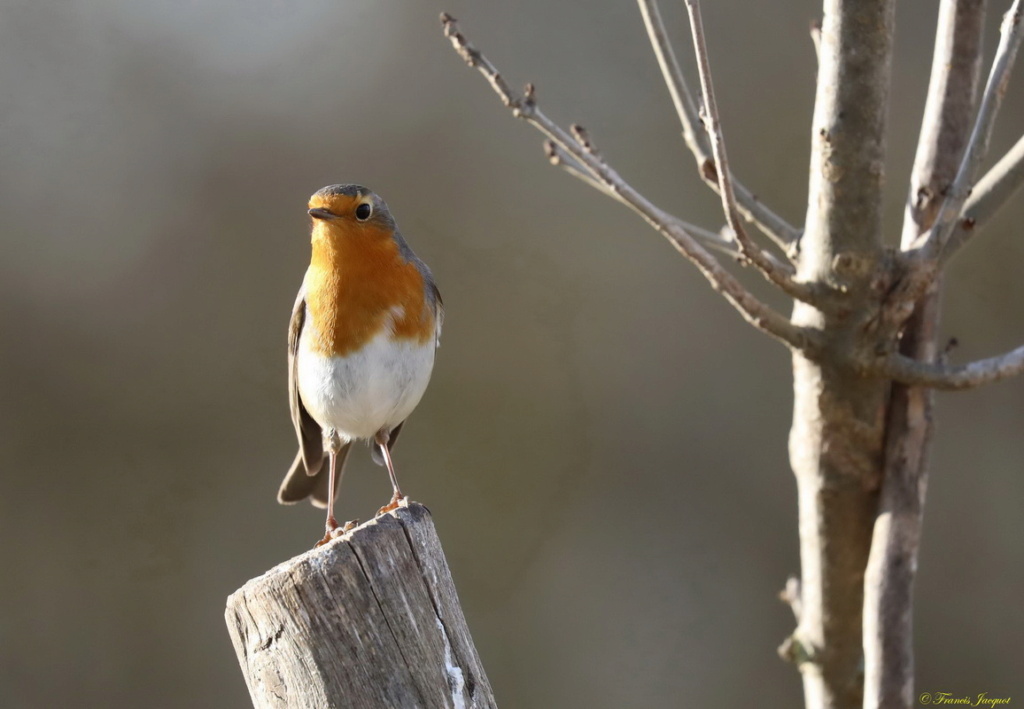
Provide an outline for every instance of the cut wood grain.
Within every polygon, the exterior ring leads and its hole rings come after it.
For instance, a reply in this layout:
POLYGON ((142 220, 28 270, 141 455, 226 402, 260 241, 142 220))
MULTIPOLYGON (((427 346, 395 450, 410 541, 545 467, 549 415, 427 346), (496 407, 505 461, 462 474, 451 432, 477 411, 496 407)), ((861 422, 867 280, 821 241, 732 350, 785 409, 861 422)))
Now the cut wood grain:
POLYGON ((245 584, 227 599, 226 622, 255 708, 287 707, 424 708, 482 709, 496 706, 493 694, 469 632, 438 537, 427 509, 416 502, 363 524, 326 545, 293 558, 245 584))

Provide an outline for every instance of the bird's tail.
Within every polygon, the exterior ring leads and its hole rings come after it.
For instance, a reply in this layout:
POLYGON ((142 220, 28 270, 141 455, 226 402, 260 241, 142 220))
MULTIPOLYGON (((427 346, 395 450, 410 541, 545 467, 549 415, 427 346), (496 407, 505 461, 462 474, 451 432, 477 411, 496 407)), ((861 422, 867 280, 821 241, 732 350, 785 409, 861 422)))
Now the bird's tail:
MULTIPOLYGON (((326 508, 328 498, 329 468, 328 456, 322 456, 319 469, 315 471, 307 471, 300 450, 280 486, 277 498, 280 504, 294 504, 308 498, 315 507, 326 508)), ((337 456, 337 470, 334 493, 335 497, 343 475, 346 460, 351 446, 351 441, 342 447, 337 456)))
MULTIPOLYGON (((385 462, 382 454, 378 446, 371 442, 370 446, 372 459, 378 466, 384 466, 385 462)), ((393 450, 399 434, 405 422, 403 421, 390 431, 388 446, 389 451, 393 450)))

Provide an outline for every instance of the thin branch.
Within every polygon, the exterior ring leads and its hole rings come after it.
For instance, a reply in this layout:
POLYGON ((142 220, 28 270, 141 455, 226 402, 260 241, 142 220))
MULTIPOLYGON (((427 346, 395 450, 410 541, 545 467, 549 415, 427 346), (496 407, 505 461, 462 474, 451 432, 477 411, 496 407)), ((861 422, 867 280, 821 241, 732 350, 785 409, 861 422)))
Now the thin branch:
MULTIPOLYGON (((568 173, 600 192, 622 204, 627 204, 620 194, 615 192, 596 179, 576 160, 552 140, 546 140, 544 144, 545 153, 551 164, 562 168, 568 173)), ((723 242, 725 240, 718 237, 723 242)))
POLYGON ((656 221, 637 208, 652 227, 668 239, 675 248, 694 263, 716 291, 722 294, 740 313, 749 324, 813 358, 818 355, 820 348, 818 332, 795 324, 756 298, 747 290, 709 254, 696 243, 688 233, 676 224, 656 221))
MULTIPOLYGON (((741 256, 735 236, 727 225, 722 229, 726 234, 711 231, 684 221, 661 210, 659 220, 670 223, 688 232, 709 247, 734 257, 741 256)), ((574 158, 549 139, 545 144, 545 152, 551 164, 562 167, 571 174, 600 192, 631 208, 629 202, 625 200, 619 192, 591 176, 574 158)), ((598 160, 604 162, 585 128, 577 124, 572 124, 569 129, 577 144, 587 153, 598 160)), ((791 275, 796 271, 791 264, 779 260, 768 252, 767 257, 772 259, 775 267, 791 275)))
POLYGON ((940 257, 943 262, 947 262, 1007 203, 1012 196, 1024 183, 1024 135, 1009 152, 977 182, 964 208, 962 217, 958 221, 945 246, 940 257))
POLYGON ((790 275, 776 268, 761 249, 750 239, 740 218, 729 168, 724 139, 715 98, 699 4, 699 0, 686 0, 699 72, 706 116, 705 128, 710 136, 723 210, 729 225, 736 237, 742 255, 750 260, 765 277, 793 298, 813 304, 815 299, 808 284, 795 281, 790 275))
POLYGON ((910 192, 905 211, 901 241, 902 248, 911 248, 919 236, 934 225, 943 201, 956 177, 971 135, 976 108, 982 56, 982 42, 986 0, 941 0, 928 91, 911 179, 910 192))
MULTIPOLYGON (((641 13, 656 57, 682 127, 684 140, 697 161, 701 177, 717 192, 720 188, 715 172, 711 149, 707 136, 700 127, 700 120, 694 100, 668 38, 656 0, 638 0, 641 13)), ((787 251, 798 241, 801 232, 759 201, 757 197, 733 177, 734 188, 738 205, 744 217, 755 224, 780 247, 787 251)))
MULTIPOLYGON (((552 141, 548 139, 544 145, 545 152, 551 164, 560 167, 570 174, 596 190, 620 203, 632 208, 630 204, 618 193, 609 188, 601 182, 593 177, 566 152, 552 141)), ((731 256, 738 256, 738 249, 735 241, 720 234, 680 220, 671 215, 665 214, 662 218, 667 222, 673 221, 677 223, 678 228, 685 230, 708 247, 731 256)))
MULTIPOLYGON (((638 0, 639 8, 654 52, 683 130, 684 140, 700 165, 711 159, 707 138, 700 126, 698 110, 667 35, 657 0, 638 0)), ((716 190, 718 180, 713 180, 716 190)))
MULTIPOLYGON (((552 121, 537 106, 531 85, 521 97, 513 93, 494 65, 459 32, 455 19, 443 12, 441 19, 445 34, 457 52, 469 66, 479 70, 512 113, 535 127, 604 186, 639 214, 681 253, 694 263, 716 291, 720 292, 750 324, 794 348, 810 353, 818 350, 817 332, 797 325, 755 297, 709 253, 705 250, 678 220, 667 220, 665 212, 654 205, 625 181, 596 153, 588 139, 574 138, 552 121)), ((578 136, 585 137, 585 133, 577 132, 578 136)))
POLYGON ((885 376, 903 384, 927 387, 943 390, 959 390, 968 389, 995 382, 1024 373, 1024 345, 1002 355, 972 362, 964 365, 951 366, 940 363, 921 362, 899 354, 890 355, 878 364, 873 373, 885 376))
MULTIPOLYGON (((917 704, 914 697, 913 594, 920 545, 930 444, 934 431, 934 392, 931 388, 892 384, 885 415, 886 427, 881 480, 869 555, 864 574, 863 633, 864 665, 864 706, 909 709, 917 704)), ((986 0, 940 0, 930 80, 905 213, 901 245, 908 246, 933 225, 943 198, 955 177, 970 136, 979 85, 986 0)), ((919 362, 933 363, 937 359, 942 277, 936 268, 921 296, 905 303, 914 310, 903 323, 898 349, 900 355, 919 362)))
POLYGON ((944 249, 955 227, 979 168, 986 155, 993 125, 1006 91, 1015 56, 1021 41, 1021 0, 1015 0, 1005 15, 1001 26, 999 42, 970 140, 956 177, 940 211, 935 225, 916 242, 930 255, 937 255, 944 249))

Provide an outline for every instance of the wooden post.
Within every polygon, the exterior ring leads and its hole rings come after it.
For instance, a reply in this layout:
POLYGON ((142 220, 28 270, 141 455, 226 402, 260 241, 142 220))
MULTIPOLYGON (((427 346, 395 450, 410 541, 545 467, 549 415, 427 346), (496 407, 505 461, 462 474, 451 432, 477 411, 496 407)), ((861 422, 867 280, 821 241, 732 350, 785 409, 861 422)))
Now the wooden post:
POLYGON ((483 709, 497 706, 469 632, 438 537, 427 509, 416 502, 363 524, 324 546, 304 553, 249 581, 227 599, 226 621, 254 706, 258 709, 292 707, 424 708, 483 709))

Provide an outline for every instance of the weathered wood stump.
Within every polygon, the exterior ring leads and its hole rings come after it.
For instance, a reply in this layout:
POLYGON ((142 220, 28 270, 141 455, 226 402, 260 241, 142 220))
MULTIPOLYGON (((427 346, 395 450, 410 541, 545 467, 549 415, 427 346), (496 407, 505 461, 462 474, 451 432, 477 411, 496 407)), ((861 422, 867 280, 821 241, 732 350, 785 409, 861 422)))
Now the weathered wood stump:
POLYGON ((464 709, 496 707, 492 692, 468 629, 443 552, 428 510, 416 502, 363 524, 324 546, 302 554, 249 581, 227 599, 226 621, 255 708, 287 707, 452 708, 464 709))

